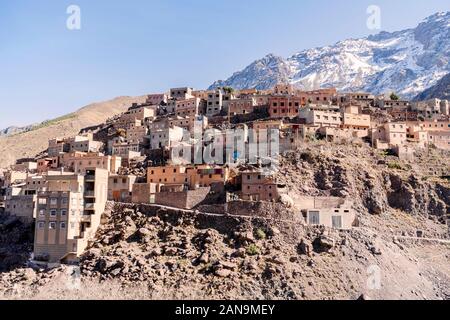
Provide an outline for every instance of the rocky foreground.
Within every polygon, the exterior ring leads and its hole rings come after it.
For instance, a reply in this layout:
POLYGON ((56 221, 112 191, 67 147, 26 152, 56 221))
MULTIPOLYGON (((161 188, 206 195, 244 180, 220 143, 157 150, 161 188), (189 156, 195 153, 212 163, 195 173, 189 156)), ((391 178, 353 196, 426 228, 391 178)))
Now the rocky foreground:
POLYGON ((363 146, 348 146, 312 144, 298 152, 284 157, 278 172, 288 187, 290 196, 294 201, 296 195, 331 195, 353 198, 360 226, 348 231, 336 231, 304 225, 298 212, 286 205, 284 219, 273 219, 268 212, 254 213, 265 217, 241 217, 213 215, 195 211, 184 211, 154 206, 109 203, 95 240, 83 256, 79 267, 65 266, 50 270, 43 270, 33 266, 24 267, 32 246, 32 227, 6 219, 0 220, 2 231, 0 238, 0 297, 8 299, 287 299, 356 299, 360 297, 376 299, 450 299, 450 244, 447 227, 444 223, 450 205, 448 183, 441 174, 430 176, 429 165, 436 170, 445 170, 447 155, 434 150, 418 155, 415 162, 400 161, 394 157, 376 153, 363 146), (432 158, 442 161, 444 166, 432 164, 432 158))
MULTIPOLYGON (((450 291, 449 243, 442 239, 446 228, 424 219, 419 219, 409 226, 410 216, 400 213, 387 219, 386 225, 395 233, 394 227, 402 228, 404 235, 383 234, 377 230, 363 226, 350 231, 332 232, 319 227, 315 228, 287 222, 277 223, 266 219, 250 218, 219 217, 180 211, 176 212, 164 209, 152 210, 131 206, 116 205, 105 216, 107 221, 98 233, 98 242, 84 254, 79 268, 63 267, 51 270, 34 270, 30 268, 22 268, 1 274, 0 291, 5 298, 59 299, 63 298, 200 299, 355 299, 363 294, 369 298, 434 299, 448 299, 450 291), (437 237, 441 236, 441 240, 416 239, 412 237, 418 224, 424 233, 437 237), (401 226, 395 221, 401 221, 406 224, 401 226)), ((381 217, 373 217, 371 223, 381 224, 381 217)))

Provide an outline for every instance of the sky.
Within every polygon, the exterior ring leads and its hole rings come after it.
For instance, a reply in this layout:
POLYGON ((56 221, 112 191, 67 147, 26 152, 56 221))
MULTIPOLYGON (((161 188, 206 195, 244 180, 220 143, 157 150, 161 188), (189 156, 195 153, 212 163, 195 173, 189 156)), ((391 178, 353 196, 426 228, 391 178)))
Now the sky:
POLYGON ((448 0, 339 0, 172 0, 0 0, 0 129, 14 125, 25 125, 57 117, 74 111, 90 103, 125 95, 133 96, 166 91, 170 87, 189 86, 199 89, 207 88, 215 80, 227 78, 234 72, 242 69, 255 60, 271 53, 285 57, 304 49, 331 44, 349 38, 358 38, 383 31, 395 31, 414 27, 427 16, 439 11, 448 11, 450 7, 448 0), (381 30, 370 30, 366 24, 368 17, 366 10, 372 4, 381 8, 381 30), (80 9, 81 28, 77 30, 67 29, 67 21, 71 15, 66 12, 69 5, 77 5, 80 9))

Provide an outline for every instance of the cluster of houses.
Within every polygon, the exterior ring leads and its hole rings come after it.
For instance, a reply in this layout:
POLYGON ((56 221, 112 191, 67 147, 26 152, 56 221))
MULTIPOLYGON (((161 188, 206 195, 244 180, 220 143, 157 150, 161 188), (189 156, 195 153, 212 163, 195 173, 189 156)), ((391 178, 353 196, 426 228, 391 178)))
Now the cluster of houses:
MULTIPOLYGON (((400 157, 410 157, 414 149, 432 145, 438 148, 450 149, 449 101, 436 99, 414 103, 361 93, 340 93, 333 89, 302 91, 281 83, 270 90, 263 91, 254 89, 236 91, 226 87, 213 90, 194 90, 188 87, 171 89, 166 93, 148 95, 145 104, 133 104, 128 111, 113 119, 97 130, 85 130, 75 137, 50 139, 46 154, 36 159, 22 159, 0 175, 0 207, 8 214, 30 222, 35 222, 34 260, 48 263, 75 261, 88 245, 100 224, 107 201, 156 204, 176 208, 191 209, 206 203, 213 204, 237 199, 250 202, 261 201, 278 202, 285 191, 266 167, 271 167, 270 159, 285 151, 294 149, 308 139, 365 139, 378 149, 392 149, 400 157)), ((330 201, 305 201, 309 206, 302 207, 306 224, 323 224, 336 228, 351 228, 354 219, 348 202, 330 201)))

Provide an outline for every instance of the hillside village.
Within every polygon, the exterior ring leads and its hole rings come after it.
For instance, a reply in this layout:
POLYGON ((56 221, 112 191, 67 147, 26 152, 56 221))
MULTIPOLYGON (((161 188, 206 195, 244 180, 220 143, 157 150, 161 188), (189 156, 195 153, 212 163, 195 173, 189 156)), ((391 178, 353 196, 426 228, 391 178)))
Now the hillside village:
MULTIPOLYGON (((321 163, 322 169, 328 165, 326 174, 339 176, 339 182, 318 175, 293 188, 296 176, 312 163, 310 154, 296 152, 311 145, 324 143, 321 147, 340 154, 351 153, 353 146, 362 146, 365 154, 374 153, 387 155, 391 161, 378 160, 378 164, 386 164, 389 169, 402 169, 402 162, 427 157, 422 168, 428 179, 448 180, 450 174, 448 156, 450 149, 450 101, 436 99, 414 102, 399 99, 395 94, 376 96, 369 93, 342 93, 333 88, 303 91, 286 84, 279 84, 270 90, 247 89, 238 91, 228 87, 211 90, 195 90, 191 88, 171 88, 168 93, 149 94, 145 103, 133 103, 125 113, 113 116, 104 123, 83 130, 75 137, 50 139, 47 149, 32 159, 20 159, 0 176, 0 210, 7 219, 3 225, 34 222, 33 252, 30 260, 36 265, 78 264, 85 251, 95 245, 95 239, 105 223, 105 212, 114 205, 147 205, 169 210, 181 210, 227 217, 257 217, 276 213, 276 220, 290 219, 293 211, 299 224, 337 230, 352 230, 360 225, 360 207, 373 214, 382 214, 386 207, 374 186, 369 196, 360 203, 352 195, 349 184, 332 163, 321 163), (311 192, 310 181, 320 185, 323 192, 311 192), (442 160, 430 161, 434 152, 440 154, 442 160)), ((440 187, 439 191, 428 191, 429 197, 437 193, 436 199, 427 200, 428 213, 412 208, 420 214, 436 216, 439 223, 445 224, 449 213, 448 188, 440 187)), ((390 205, 408 211, 415 200, 398 198, 407 194, 400 181, 391 175, 391 185, 399 184, 396 196, 388 200, 390 205)), ((327 247, 327 238, 323 236, 323 245, 327 247)))

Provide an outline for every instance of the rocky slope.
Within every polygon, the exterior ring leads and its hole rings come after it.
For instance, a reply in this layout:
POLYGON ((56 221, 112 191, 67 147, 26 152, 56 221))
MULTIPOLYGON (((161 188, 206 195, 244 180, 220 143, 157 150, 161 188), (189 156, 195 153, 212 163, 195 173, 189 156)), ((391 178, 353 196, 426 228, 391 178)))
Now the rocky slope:
POLYGON ((379 214, 393 209, 397 209, 413 215, 431 216, 437 220, 445 223, 446 215, 450 213, 450 185, 446 179, 439 177, 450 175, 450 152, 436 149, 416 151, 414 160, 400 160, 396 157, 372 149, 366 144, 333 144, 320 142, 310 143, 299 150, 288 154, 282 160, 280 169, 277 175, 280 182, 288 186, 288 192, 293 200, 303 195, 346 197, 351 198, 354 202, 354 206, 358 211, 373 214, 379 214))
MULTIPOLYGON (((450 206, 450 187, 447 180, 438 177, 449 170, 449 154, 436 150, 416 154, 416 165, 374 151, 363 145, 336 145, 318 142, 309 143, 293 154, 286 155, 280 163, 279 174, 293 199, 301 195, 322 195, 349 196, 353 199, 360 226, 348 231, 334 231, 319 227, 305 227, 298 212, 292 208, 281 206, 286 214, 280 219, 272 219, 271 210, 256 213, 256 217, 225 216, 146 205, 109 204, 95 240, 82 257, 80 268, 66 267, 50 270, 42 270, 23 267, 0 273, 0 297, 8 298, 93 299, 174 299, 356 299, 362 294, 375 299, 449 299, 450 284, 448 227, 442 224, 450 206), (433 167, 433 178, 425 165, 433 167), (380 274, 379 282, 372 276, 380 274)), ((0 247, 9 248, 8 241, 0 242, 0 247)), ((6 240, 9 231, 6 227, 3 231, 6 240)), ((18 250, 13 240, 10 248, 18 250)))
POLYGON ((399 93, 402 97, 411 98, 435 84, 441 78, 450 71, 450 12, 436 14, 427 18, 415 28, 391 33, 386 32, 360 39, 351 39, 342 41, 330 46, 305 50, 295 54, 285 59, 271 54, 253 63, 242 71, 237 72, 225 81, 217 81, 210 87, 229 86, 237 89, 248 88, 268 89, 278 82, 289 82, 303 89, 315 89, 321 87, 335 87, 339 90, 348 91, 354 91, 363 90, 377 94, 392 91, 399 93))
POLYGON ((450 73, 449 73, 440 80, 434 85, 418 95, 413 100, 420 101, 436 98, 441 99, 445 99, 450 100, 450 73))
POLYGON ((80 109, 74 113, 49 122, 42 126, 39 126, 30 131, 4 137, 0 137, 0 168, 4 168, 12 164, 19 158, 33 157, 37 154, 48 148, 48 140, 57 137, 67 137, 76 135, 81 129, 102 123, 114 115, 124 112, 130 107, 133 102, 144 102, 145 97, 119 97, 112 100, 91 104, 80 109))

